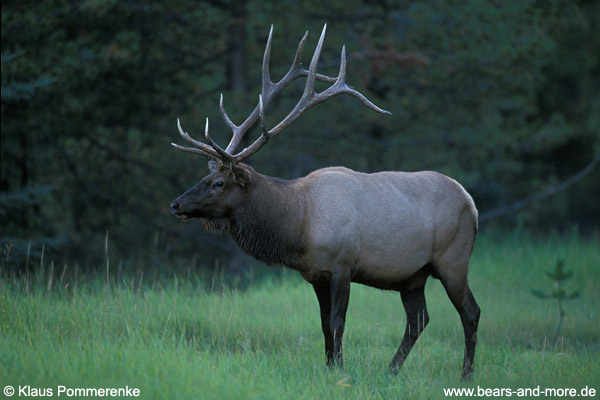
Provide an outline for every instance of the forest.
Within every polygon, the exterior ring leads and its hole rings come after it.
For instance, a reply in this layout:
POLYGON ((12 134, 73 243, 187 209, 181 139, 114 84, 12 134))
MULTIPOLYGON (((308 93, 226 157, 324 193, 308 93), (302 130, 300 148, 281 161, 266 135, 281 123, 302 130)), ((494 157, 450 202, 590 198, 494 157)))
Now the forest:
MULTIPOLYGON (((218 112, 221 92, 232 120, 240 124, 255 107, 261 84, 261 61, 269 29, 274 26, 271 75, 279 80, 291 65, 298 41, 308 29, 307 59, 312 52, 324 23, 329 24, 318 72, 336 76, 342 44, 347 46, 348 83, 394 115, 377 115, 349 96, 339 96, 307 112, 291 127, 248 161, 258 172, 286 179, 301 177, 318 168, 342 165, 362 172, 436 170, 461 182, 473 197, 480 213, 480 229, 493 231, 522 230, 540 234, 575 229, 584 234, 597 232, 600 220, 600 156, 600 7, 596 1, 425 1, 353 0, 268 2, 252 0, 171 1, 51 1, 4 1, 2 9, 2 72, 0 205, 2 262, 7 271, 22 271, 41 258, 86 269, 100 269, 109 255, 124 268, 172 268, 180 261, 202 268, 226 265, 233 270, 243 269, 249 261, 226 236, 208 235, 198 223, 183 224, 170 214, 169 203, 208 173, 205 159, 173 149, 171 142, 181 143, 176 123, 178 117, 190 135, 202 139, 205 119, 210 118, 212 136, 224 146, 232 134, 218 112)), ((304 84, 301 78, 266 109, 269 122, 280 121, 297 102, 304 84)), ((259 129, 255 127, 245 142, 256 139, 259 129)))

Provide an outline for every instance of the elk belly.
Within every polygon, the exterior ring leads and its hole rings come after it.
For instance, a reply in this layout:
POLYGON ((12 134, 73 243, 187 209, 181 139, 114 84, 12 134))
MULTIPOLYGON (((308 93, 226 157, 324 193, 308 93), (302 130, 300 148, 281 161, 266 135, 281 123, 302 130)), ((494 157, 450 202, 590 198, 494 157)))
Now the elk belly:
POLYGON ((424 245, 427 241, 417 232, 413 234, 406 234, 388 237, 387 241, 375 242, 369 241, 362 246, 360 256, 353 272, 352 280, 361 283, 385 289, 394 289, 412 277, 428 263, 431 256, 430 246, 424 245))

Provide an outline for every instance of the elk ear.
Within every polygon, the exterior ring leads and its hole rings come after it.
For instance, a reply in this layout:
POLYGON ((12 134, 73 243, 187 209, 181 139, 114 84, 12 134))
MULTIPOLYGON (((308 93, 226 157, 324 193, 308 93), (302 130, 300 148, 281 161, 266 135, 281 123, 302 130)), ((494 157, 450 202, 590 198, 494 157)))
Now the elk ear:
POLYGON ((234 177, 235 182, 239 184, 243 187, 245 187, 249 181, 250 180, 250 176, 249 172, 243 167, 238 165, 233 164, 231 169, 234 177))
POLYGON ((208 167, 211 173, 214 173, 218 168, 218 162, 214 160, 210 160, 209 162, 208 160, 208 167))

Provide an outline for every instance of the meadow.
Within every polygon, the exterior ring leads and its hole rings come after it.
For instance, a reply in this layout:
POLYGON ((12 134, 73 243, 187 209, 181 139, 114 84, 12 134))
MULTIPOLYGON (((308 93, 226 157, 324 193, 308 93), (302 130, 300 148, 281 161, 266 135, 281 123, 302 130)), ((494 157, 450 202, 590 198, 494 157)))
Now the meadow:
POLYGON ((352 284, 344 345, 345 366, 343 370, 326 368, 317 302, 312 288, 293 271, 278 269, 268 273, 259 268, 246 286, 233 284, 223 274, 173 273, 151 278, 151 274, 128 274, 104 273, 77 275, 58 267, 51 275, 47 264, 26 278, 3 278, 0 284, 0 385, 29 385, 36 388, 77 387, 136 387, 144 399, 387 399, 444 398, 443 387, 590 387, 600 388, 600 236, 582 237, 575 233, 550 234, 542 238, 520 233, 486 233, 479 237, 471 263, 470 284, 482 310, 474 376, 468 383, 460 380, 464 345, 461 323, 439 281, 430 278, 425 289, 431 320, 397 377, 386 371, 403 335, 405 318, 399 294, 352 284), (557 315, 556 302, 534 298, 531 289, 552 290, 553 284, 544 273, 554 268, 558 259, 565 259, 565 267, 575 274, 565 285, 567 291, 580 290, 580 297, 565 303, 566 314, 560 338, 554 338, 557 315))

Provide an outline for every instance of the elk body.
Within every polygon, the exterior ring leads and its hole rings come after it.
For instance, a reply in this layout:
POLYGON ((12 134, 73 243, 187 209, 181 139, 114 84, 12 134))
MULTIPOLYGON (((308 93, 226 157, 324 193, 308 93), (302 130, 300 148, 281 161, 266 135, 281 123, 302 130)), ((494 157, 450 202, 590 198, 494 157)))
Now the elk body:
POLYGON ((210 138, 207 121, 205 135, 208 145, 193 139, 179 127, 180 134, 196 147, 174 146, 182 150, 209 157, 211 173, 173 202, 172 211, 181 219, 198 218, 208 231, 227 231, 240 248, 250 255, 269 264, 281 264, 296 270, 313 286, 319 302, 327 363, 342 365, 342 340, 351 282, 400 292, 407 318, 405 335, 389 367, 394 373, 398 370, 429 320, 424 294, 425 283, 429 276, 439 279, 460 316, 465 336, 465 353, 462 378, 468 378, 472 373, 480 310, 470 290, 467 277, 469 262, 477 231, 477 211, 470 195, 454 180, 436 172, 383 172, 367 174, 340 167, 324 168, 296 180, 287 181, 263 175, 241 161, 253 154, 284 129, 308 108, 337 94, 350 94, 375 111, 387 114, 345 83, 345 52, 343 48, 338 78, 317 74, 316 69, 325 33, 324 28, 308 71, 301 68, 300 57, 307 35, 301 41, 292 67, 280 82, 272 84, 268 69, 272 34, 271 29, 263 61, 263 86, 257 107, 242 125, 234 125, 226 114, 221 96, 221 112, 234 134, 227 149, 222 149, 210 138), (266 127, 264 109, 276 93, 300 76, 308 76, 302 99, 283 121, 270 130, 266 127), (245 132, 260 118, 262 134, 255 142, 237 154, 235 150, 245 132), (333 84, 322 93, 314 93, 316 79, 333 84))

